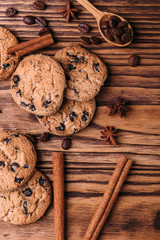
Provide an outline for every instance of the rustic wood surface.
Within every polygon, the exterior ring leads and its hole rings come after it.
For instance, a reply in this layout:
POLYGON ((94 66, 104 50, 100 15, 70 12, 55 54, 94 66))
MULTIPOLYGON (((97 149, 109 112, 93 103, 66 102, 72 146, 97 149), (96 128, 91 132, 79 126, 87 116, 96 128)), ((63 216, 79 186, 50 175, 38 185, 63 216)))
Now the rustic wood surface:
MULTIPOLYGON (((95 210, 107 184, 118 159, 124 155, 134 160, 134 164, 127 178, 109 218, 102 231, 99 240, 128 240, 137 239, 156 240, 160 239, 160 90, 160 0, 122 0, 90 0, 98 9, 119 14, 130 22, 134 30, 134 41, 129 47, 125 48, 114 47, 105 42, 98 46, 92 45, 86 47, 104 60, 109 70, 109 75, 97 98, 97 112, 91 124, 86 128, 72 137, 72 148, 65 153, 65 194, 66 216, 66 239, 73 240, 81 239, 95 210), (118 115, 108 116, 108 109, 105 105, 114 102, 119 95, 131 100, 132 104, 126 118, 121 119, 118 115), (119 129, 120 135, 118 139, 119 144, 116 148, 108 144, 104 144, 100 137, 100 132, 104 125, 112 125, 119 129), (128 58, 132 54, 138 54, 140 58, 140 66, 133 68, 128 66, 128 58)), ((36 37, 40 28, 36 25, 30 26, 25 25, 22 20, 25 15, 43 16, 47 19, 57 41, 54 45, 39 52, 54 56, 57 49, 67 46, 73 42, 78 43, 81 35, 76 26, 81 22, 87 22, 93 30, 87 35, 94 35, 98 36, 98 32, 95 19, 86 10, 75 1, 72 3, 82 11, 78 15, 78 19, 68 24, 56 10, 64 8, 65 0, 45 0, 48 6, 46 10, 39 12, 32 7, 33 0, 0 0, 0 24, 10 30, 22 41, 36 37), (14 5, 19 12, 14 18, 6 18, 5 9, 14 5)), ((38 156, 37 168, 45 172, 52 182, 52 151, 62 151, 61 145, 62 137, 52 136, 50 141, 43 143, 38 140, 43 130, 35 117, 19 108, 12 99, 10 92, 10 81, 0 82, 0 108, 2 112, 0 116, 0 130, 16 130, 21 132, 34 134, 37 141, 36 147, 38 156)), ((34 240, 42 239, 49 240, 54 240, 53 223, 53 206, 52 204, 44 217, 36 223, 21 227, 0 222, 0 240, 23 240, 27 239, 34 240)))

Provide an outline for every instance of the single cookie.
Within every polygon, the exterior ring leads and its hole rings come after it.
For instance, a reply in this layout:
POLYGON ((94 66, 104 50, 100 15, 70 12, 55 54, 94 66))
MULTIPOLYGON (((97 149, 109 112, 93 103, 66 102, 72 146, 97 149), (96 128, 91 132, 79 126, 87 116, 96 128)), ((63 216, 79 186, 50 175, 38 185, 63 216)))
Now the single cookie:
POLYGON ((1 131, 0 134, 0 192, 12 191, 25 184, 26 182, 30 177, 33 173, 35 168, 37 156, 33 145, 26 137, 18 133, 1 131))
POLYGON ((16 56, 12 56, 11 54, 7 54, 7 50, 8 48, 13 46, 17 44, 18 44, 18 42, 16 38, 11 32, 6 29, 2 27, 0 27, 0 82, 1 80, 5 80, 7 79, 12 75, 16 68, 19 62, 18 57, 16 56))
POLYGON ((21 107, 27 111, 36 114, 46 116, 52 113, 56 113, 59 109, 62 103, 63 99, 63 92, 66 84, 65 81, 65 75, 63 70, 59 63, 58 63, 53 59, 47 56, 40 54, 35 55, 31 55, 24 58, 20 63, 18 67, 12 77, 11 82, 11 89, 12 95, 16 103, 21 107))
POLYGON ((107 69, 105 65, 99 58, 99 57, 94 54, 91 53, 85 49, 80 47, 81 46, 77 45, 75 46, 67 47, 63 49, 58 51, 55 55, 54 59, 61 63, 69 79, 67 79, 67 87, 65 93, 66 98, 70 99, 71 100, 82 101, 86 101, 91 99, 96 95, 97 95, 107 76, 107 69))
POLYGON ((52 114, 46 117, 41 116, 37 116, 38 119, 44 128, 48 131, 56 135, 65 136, 75 133, 84 128, 89 124, 92 119, 95 112, 95 110, 96 106, 94 98, 90 100, 85 102, 81 102, 70 100, 65 100, 62 106, 59 111, 55 114, 52 114))
POLYGON ((0 219, 6 222, 7 222, 18 225, 30 224, 36 221, 44 215, 44 214, 51 202, 51 198, 52 194, 51 190, 51 186, 46 176, 45 176, 40 172, 36 170, 34 174, 26 184, 22 187, 16 190, 16 191, 4 193, 0 193, 0 219))

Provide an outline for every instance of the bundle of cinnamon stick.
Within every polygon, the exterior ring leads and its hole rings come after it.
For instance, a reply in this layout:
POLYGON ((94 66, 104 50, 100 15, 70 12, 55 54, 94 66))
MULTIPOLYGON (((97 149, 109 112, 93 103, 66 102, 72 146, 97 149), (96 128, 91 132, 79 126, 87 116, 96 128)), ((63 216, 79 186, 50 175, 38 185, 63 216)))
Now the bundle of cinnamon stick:
MULTIPOLYGON (((129 160, 125 157, 121 157, 117 164, 105 191, 100 203, 93 217, 83 238, 83 240, 96 240, 111 210, 123 184, 126 178, 131 167, 133 161, 129 160)), ((55 240, 64 240, 64 184, 63 161, 63 154, 61 153, 53 153, 52 156, 53 162, 54 184, 54 224, 55 236, 55 240)))
POLYGON ((18 57, 19 58, 23 56, 27 55, 36 51, 43 48, 48 46, 54 43, 54 41, 52 36, 50 33, 45 35, 41 37, 40 37, 24 42, 21 43, 13 46, 9 48, 8 47, 7 53, 9 54, 13 54, 13 53, 17 55, 18 57))

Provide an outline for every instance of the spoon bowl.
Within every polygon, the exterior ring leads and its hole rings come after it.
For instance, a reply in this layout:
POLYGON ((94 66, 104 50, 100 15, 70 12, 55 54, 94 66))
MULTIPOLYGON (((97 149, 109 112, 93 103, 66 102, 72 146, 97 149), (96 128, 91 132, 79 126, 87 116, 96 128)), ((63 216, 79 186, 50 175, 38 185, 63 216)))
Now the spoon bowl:
POLYGON ((86 8, 95 18, 97 22, 98 28, 100 33, 105 40, 106 41, 110 44, 120 47, 125 47, 129 45, 132 42, 133 38, 133 31, 131 25, 122 17, 113 13, 108 12, 104 12, 100 11, 96 8, 87 0, 77 0, 80 4, 86 8), (109 21, 109 20, 111 16, 115 16, 117 17, 122 21, 124 21, 128 23, 128 27, 131 31, 131 40, 126 43, 121 44, 114 41, 109 40, 104 34, 101 28, 101 26, 102 22, 109 21))

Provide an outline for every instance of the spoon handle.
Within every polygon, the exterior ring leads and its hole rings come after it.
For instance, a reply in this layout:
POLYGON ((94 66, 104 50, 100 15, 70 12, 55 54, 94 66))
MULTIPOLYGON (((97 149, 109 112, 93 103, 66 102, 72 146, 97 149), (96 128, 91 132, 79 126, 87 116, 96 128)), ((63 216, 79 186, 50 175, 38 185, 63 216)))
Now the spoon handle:
POLYGON ((103 13, 96 8, 87 0, 76 0, 85 8, 95 17, 97 21, 100 21, 101 17, 102 19, 103 13))

